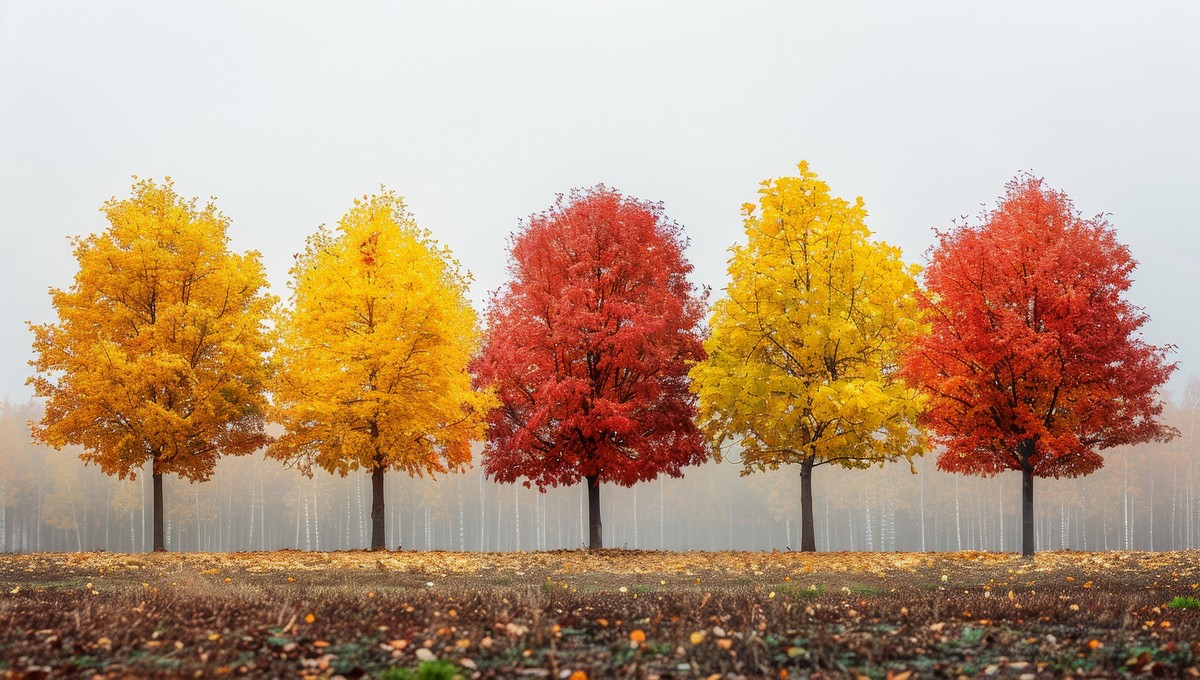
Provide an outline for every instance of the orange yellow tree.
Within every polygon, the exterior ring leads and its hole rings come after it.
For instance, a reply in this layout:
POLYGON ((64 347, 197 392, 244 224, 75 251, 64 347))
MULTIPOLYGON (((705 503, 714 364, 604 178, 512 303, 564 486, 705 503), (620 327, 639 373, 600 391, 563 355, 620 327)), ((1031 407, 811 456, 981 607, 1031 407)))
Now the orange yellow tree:
POLYGON ((469 275, 424 229, 419 228, 399 196, 387 190, 357 201, 340 222, 336 235, 323 228, 308 239, 291 272, 292 307, 282 310, 278 318, 277 374, 272 386, 274 405, 272 419, 287 429, 268 449, 268 456, 298 463, 308 475, 313 465, 343 476, 358 468, 372 471, 372 549, 384 549, 384 474, 389 468, 417 475, 455 470, 471 461, 470 442, 483 436, 482 417, 490 403, 487 395, 473 391, 467 363, 479 344, 476 315, 466 297, 469 275))
POLYGON ((812 502, 812 474, 815 467, 832 464, 854 469, 921 454, 924 443, 915 426, 921 403, 918 393, 896 376, 902 350, 920 330, 914 267, 903 263, 899 249, 873 239, 864 222, 866 212, 860 198, 853 204, 829 194, 829 187, 801 162, 798 176, 765 181, 760 190, 760 214, 752 203, 744 205, 747 245, 734 247, 729 262, 730 284, 712 312, 706 359, 691 367, 692 388, 699 397, 698 414, 703 429, 718 447, 729 440, 740 446, 743 474, 793 463, 801 467, 801 550, 816 550, 812 502))
POLYGON ((59 448, 71 444, 83 446, 82 460, 99 465, 105 473, 131 478, 149 462, 153 481, 153 549, 164 550, 162 476, 170 473, 194 481, 208 480, 220 454, 246 454, 269 441, 263 430, 269 338, 263 325, 276 299, 266 293, 267 284, 258 252, 231 253, 226 232, 230 221, 210 202, 201 208, 194 199, 180 198, 168 178, 162 185, 146 179, 134 182, 132 198, 109 201, 102 207, 110 226, 102 233, 72 240, 79 269, 69 290, 50 290, 58 322, 33 325, 35 375, 29 380, 38 396, 46 398, 45 413, 33 428, 34 440, 59 448))

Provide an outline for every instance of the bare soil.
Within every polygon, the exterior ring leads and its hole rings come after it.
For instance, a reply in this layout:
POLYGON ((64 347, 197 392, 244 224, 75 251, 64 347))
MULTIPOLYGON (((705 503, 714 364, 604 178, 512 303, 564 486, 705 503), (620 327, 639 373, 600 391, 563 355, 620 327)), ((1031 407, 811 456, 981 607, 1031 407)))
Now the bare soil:
POLYGON ((676 553, 611 550, 500 554, 431 552, 310 552, 0 555, 0 672, 10 677, 379 677, 390 669, 417 670, 434 658, 452 663, 462 678, 759 678, 867 678, 1129 676, 1200 677, 1200 609, 1167 605, 1178 597, 1200 597, 1200 553, 1044 552, 1031 561, 1008 553, 676 553))

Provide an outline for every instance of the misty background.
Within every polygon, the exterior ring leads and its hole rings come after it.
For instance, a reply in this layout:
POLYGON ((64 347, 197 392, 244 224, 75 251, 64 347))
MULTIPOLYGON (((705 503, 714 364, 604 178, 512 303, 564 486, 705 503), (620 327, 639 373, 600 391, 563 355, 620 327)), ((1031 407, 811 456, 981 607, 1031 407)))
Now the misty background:
MULTIPOLYGON (((413 214, 473 273, 476 308, 503 282, 507 237, 523 217, 552 205, 556 194, 602 182, 627 194, 664 203, 667 215, 685 226, 695 281, 721 295, 728 247, 743 238, 738 206, 755 199, 759 180, 791 173, 804 158, 838 196, 864 196, 872 230, 920 264, 936 229, 993 204, 1007 180, 1026 168, 1068 193, 1085 216, 1105 212, 1140 264, 1129 297, 1149 312, 1148 342, 1173 345, 1180 368, 1168 387, 1169 419, 1184 435, 1173 442, 1109 451, 1105 468, 1086 479, 1036 482, 1039 547, 1171 549, 1196 546, 1194 402, 1185 389, 1200 360, 1200 323, 1193 292, 1200 289, 1200 235, 1189 199, 1200 184, 1200 41, 1200 7, 1192 3, 781 3, 628 2, 416 3, 215 2, 191 4, 0 1, 0 397, 0 550, 144 549, 146 512, 142 480, 120 482, 82 465, 71 450, 48 452, 28 444, 30 335, 25 323, 54 320, 47 288, 69 286, 76 268, 66 237, 103 230, 102 202, 128 194, 132 176, 175 179, 180 195, 209 197, 231 218, 231 248, 261 250, 274 293, 286 299, 287 267, 318 224, 334 225, 356 197, 386 185, 406 197, 413 214)), ((912 474, 904 463, 863 471, 818 470, 814 479, 818 549, 1016 549, 1019 483, 1013 474, 985 480, 936 473, 931 455, 912 474)), ((313 477, 252 456, 222 461, 210 483, 166 482, 171 549, 341 548, 366 546, 368 490, 361 475, 313 477)), ((798 544, 798 472, 788 469, 741 478, 735 462, 689 468, 686 478, 603 490, 605 545, 635 548, 780 549, 798 544)), ((548 492, 490 484, 473 470, 429 481, 388 473, 388 544, 414 548, 513 550, 580 546, 580 486, 548 492)))

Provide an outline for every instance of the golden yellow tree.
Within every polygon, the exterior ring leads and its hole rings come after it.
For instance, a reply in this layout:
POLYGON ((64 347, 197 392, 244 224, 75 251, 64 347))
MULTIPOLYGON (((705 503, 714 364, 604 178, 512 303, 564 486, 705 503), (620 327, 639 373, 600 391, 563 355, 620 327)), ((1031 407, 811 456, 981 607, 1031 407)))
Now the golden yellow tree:
POLYGON ((922 403, 918 393, 895 376, 899 358, 910 338, 920 331, 914 276, 919 268, 902 263, 899 249, 871 239, 861 197, 852 204, 830 195, 829 189, 802 161, 798 175, 762 182, 759 206, 744 204, 746 245, 732 247, 726 296, 715 303, 705 348, 709 356, 689 372, 699 399, 700 425, 719 448, 728 441, 740 448, 744 474, 795 462, 801 466, 802 550, 815 550, 812 504, 812 469, 833 463, 850 469, 921 454, 925 443, 914 426, 922 403))
POLYGON ((235 253, 228 249, 228 221, 211 202, 199 208, 196 200, 178 197, 169 178, 162 184, 136 178, 131 199, 109 201, 102 207, 110 226, 102 233, 72 240, 79 269, 70 290, 50 290, 59 322, 30 326, 35 335, 32 384, 38 396, 47 398, 44 416, 32 427, 35 440, 59 448, 69 444, 82 445, 84 462, 98 464, 105 473, 131 478, 150 462, 154 496, 153 549, 164 550, 162 474, 175 474, 192 481, 208 480, 220 454, 245 454, 269 442, 262 429, 270 341, 264 324, 276 299, 266 293, 266 277, 257 252, 235 253))
POLYGON ((273 418, 287 430, 268 450, 267 455, 297 464, 310 476, 313 465, 344 476, 358 468, 372 471, 372 549, 384 548, 384 473, 388 468, 418 475, 459 469, 471 460, 470 441, 483 437, 483 419, 492 398, 473 390, 467 364, 480 343, 476 315, 466 297, 470 276, 428 232, 418 227, 399 195, 384 189, 380 194, 364 197, 341 219, 336 235, 323 228, 308 239, 291 272, 292 308, 283 310, 278 318, 277 375, 273 385, 273 418))

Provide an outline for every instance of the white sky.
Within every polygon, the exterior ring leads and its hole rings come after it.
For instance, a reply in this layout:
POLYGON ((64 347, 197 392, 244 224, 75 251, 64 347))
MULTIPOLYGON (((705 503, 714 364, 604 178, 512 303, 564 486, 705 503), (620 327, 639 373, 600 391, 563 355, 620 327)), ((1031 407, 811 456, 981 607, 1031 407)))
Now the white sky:
POLYGON ((52 320, 47 288, 69 286, 76 267, 65 237, 104 229, 99 207, 109 196, 128 196, 131 176, 174 177, 182 195, 214 196, 232 221, 232 246, 262 251, 275 293, 285 297, 288 262, 319 223, 334 224, 357 196, 386 184, 406 197, 413 212, 477 277, 473 297, 480 303, 503 281, 506 237, 522 217, 550 206, 556 193, 603 182, 633 196, 664 202, 668 215, 687 227, 697 282, 723 287, 727 246, 741 238, 739 204, 754 200, 759 180, 790 173, 805 158, 839 196, 864 195, 874 231, 920 263, 935 228, 991 204, 1016 172, 1029 168, 1072 196, 1084 214, 1107 212, 1140 263, 1132 298, 1150 312, 1149 341, 1178 345, 1176 389, 1200 364, 1199 275, 1195 196, 1200 183, 1200 4, 1132 2, 874 3, 553 1, 541 3, 67 2, 0 0, 0 395, 25 400, 31 337, 23 322, 52 320))

